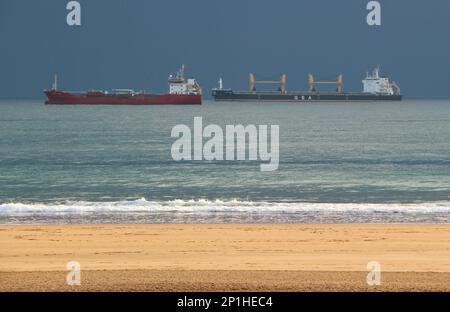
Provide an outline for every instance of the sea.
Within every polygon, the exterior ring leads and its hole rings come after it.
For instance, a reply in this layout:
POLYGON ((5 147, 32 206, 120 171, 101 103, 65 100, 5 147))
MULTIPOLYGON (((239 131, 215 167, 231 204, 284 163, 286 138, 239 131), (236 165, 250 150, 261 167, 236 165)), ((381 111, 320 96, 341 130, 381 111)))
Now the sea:
POLYGON ((200 106, 70 106, 44 105, 43 100, 0 100, 0 224, 203 223, 450 223, 450 100, 405 100, 401 102, 357 103, 240 103, 206 101, 200 106), (261 161, 205 160, 175 161, 171 155, 171 148, 176 139, 170 136, 173 126, 184 124, 193 129, 194 117, 202 117, 204 126, 210 124, 225 125, 279 125, 279 168, 266 173, 260 170, 261 161))

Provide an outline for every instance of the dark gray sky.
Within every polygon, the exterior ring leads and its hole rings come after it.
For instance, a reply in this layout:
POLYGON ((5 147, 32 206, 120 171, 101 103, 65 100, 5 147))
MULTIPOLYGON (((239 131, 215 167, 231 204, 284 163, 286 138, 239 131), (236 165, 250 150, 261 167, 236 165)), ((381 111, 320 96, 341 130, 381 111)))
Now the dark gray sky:
POLYGON ((382 27, 369 27, 366 23, 366 5, 369 0, 190 0, 80 0, 82 8, 82 27, 69 27, 66 23, 66 0, 0 0, 0 98, 43 98, 42 90, 51 86, 53 72, 59 72, 60 88, 72 90, 126 88, 160 92, 167 91, 166 77, 182 63, 187 63, 188 74, 197 77, 207 94, 215 86, 219 76, 223 77, 225 86, 237 89, 247 89, 247 74, 250 70, 261 77, 275 77, 285 71, 289 90, 306 90, 306 75, 310 70, 320 77, 330 78, 342 71, 346 90, 357 91, 363 88, 360 81, 368 70, 380 63, 383 72, 399 84, 405 96, 411 98, 450 98, 450 0, 382 0, 382 27))

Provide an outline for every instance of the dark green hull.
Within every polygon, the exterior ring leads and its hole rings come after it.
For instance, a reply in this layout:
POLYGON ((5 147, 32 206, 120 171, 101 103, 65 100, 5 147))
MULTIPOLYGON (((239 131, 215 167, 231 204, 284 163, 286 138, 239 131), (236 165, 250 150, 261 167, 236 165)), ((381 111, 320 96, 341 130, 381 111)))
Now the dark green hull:
POLYGON ((277 92, 237 92, 227 89, 213 89, 212 95, 216 101, 241 101, 245 102, 250 101, 267 101, 276 102, 280 101, 295 102, 329 101, 339 101, 343 102, 356 101, 402 101, 402 95, 388 95, 364 93, 331 93, 297 92, 289 92, 285 93, 277 92))

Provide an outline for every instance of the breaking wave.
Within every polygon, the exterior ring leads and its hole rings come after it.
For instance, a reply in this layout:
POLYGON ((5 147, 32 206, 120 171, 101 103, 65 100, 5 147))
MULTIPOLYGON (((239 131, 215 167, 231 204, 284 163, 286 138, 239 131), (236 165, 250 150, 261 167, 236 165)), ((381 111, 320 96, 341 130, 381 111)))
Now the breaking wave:
POLYGON ((312 212, 335 213, 339 212, 360 213, 374 213, 378 212, 393 213, 450 213, 450 202, 406 203, 324 203, 298 202, 276 202, 254 201, 230 200, 208 200, 204 199, 194 200, 185 200, 153 201, 142 198, 135 200, 131 200, 107 202, 69 201, 46 203, 21 203, 13 202, 0 204, 0 215, 23 214, 45 214, 76 213, 115 212, 121 213, 132 212, 143 212, 156 213, 160 212, 189 213, 212 213, 216 212, 233 213, 243 212, 252 213, 293 213, 312 212))

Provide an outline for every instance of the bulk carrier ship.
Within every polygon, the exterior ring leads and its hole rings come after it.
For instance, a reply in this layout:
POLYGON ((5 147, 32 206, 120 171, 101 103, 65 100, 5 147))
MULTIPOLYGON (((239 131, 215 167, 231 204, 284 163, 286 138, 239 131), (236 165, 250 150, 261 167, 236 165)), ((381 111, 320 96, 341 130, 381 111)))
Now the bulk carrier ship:
POLYGON ((280 101, 297 102, 341 101, 345 102, 350 101, 401 101, 402 97, 399 86, 388 78, 380 75, 379 67, 376 67, 371 73, 367 73, 366 78, 362 80, 363 88, 363 92, 343 92, 343 74, 339 75, 335 81, 316 81, 312 74, 308 74, 308 83, 309 87, 308 91, 287 91, 286 86, 286 76, 284 73, 279 80, 256 80, 252 73, 249 74, 249 91, 234 91, 231 89, 224 89, 222 78, 219 81, 219 87, 212 90, 212 95, 216 101, 241 101, 243 102, 254 101, 258 102, 263 101, 271 101, 276 102, 280 101), (255 87, 259 84, 275 84, 279 85, 278 91, 257 91, 255 87), (327 85, 335 85, 337 87, 335 92, 317 92, 316 85, 327 85))
POLYGON ((57 83, 57 75, 55 78, 52 89, 44 91, 48 99, 45 104, 68 104, 107 105, 193 105, 202 103, 202 94, 201 87, 194 78, 184 78, 184 64, 176 75, 170 75, 168 79, 169 91, 167 94, 157 94, 145 93, 144 91, 136 92, 131 89, 115 89, 109 92, 107 91, 92 90, 85 92, 74 92, 58 90, 57 83))

